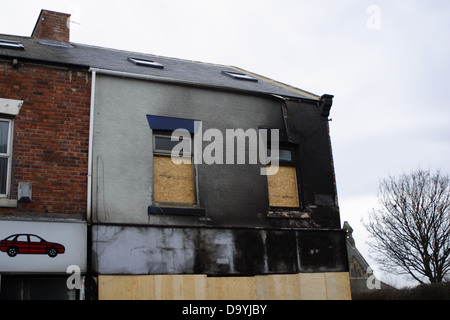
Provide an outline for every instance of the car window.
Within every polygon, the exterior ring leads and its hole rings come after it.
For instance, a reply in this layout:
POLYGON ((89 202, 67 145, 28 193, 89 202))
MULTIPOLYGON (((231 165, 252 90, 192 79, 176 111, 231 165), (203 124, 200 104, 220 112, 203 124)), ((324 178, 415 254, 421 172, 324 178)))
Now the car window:
POLYGON ((33 235, 30 235, 29 238, 30 238, 30 242, 41 242, 41 238, 38 237, 33 235))
POLYGON ((7 241, 13 241, 16 236, 17 235, 14 235, 10 236, 7 238, 3 240, 7 241))
POLYGON ((16 241, 21 242, 28 242, 28 236, 26 235, 19 235, 16 240, 16 241))

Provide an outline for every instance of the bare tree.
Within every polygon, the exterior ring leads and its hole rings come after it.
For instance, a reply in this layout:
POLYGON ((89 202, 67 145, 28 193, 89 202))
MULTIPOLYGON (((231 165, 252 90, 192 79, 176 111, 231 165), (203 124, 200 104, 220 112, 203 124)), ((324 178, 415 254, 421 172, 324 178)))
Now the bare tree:
POLYGON ((372 247, 378 254, 375 258, 380 265, 388 271, 398 274, 408 274, 421 283, 427 278, 431 283, 442 282, 450 269, 450 177, 438 171, 434 172, 418 169, 408 174, 404 174, 397 178, 390 176, 380 182, 378 198, 381 208, 373 210, 368 217, 369 221, 362 221, 374 240, 372 247))

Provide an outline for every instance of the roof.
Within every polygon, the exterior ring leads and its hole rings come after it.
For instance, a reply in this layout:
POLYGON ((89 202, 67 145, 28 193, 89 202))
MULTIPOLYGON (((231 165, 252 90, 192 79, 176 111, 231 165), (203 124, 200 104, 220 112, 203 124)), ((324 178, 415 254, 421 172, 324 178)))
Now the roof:
POLYGON ((26 37, 0 34, 0 40, 20 42, 23 48, 8 48, 0 46, 0 57, 11 58, 65 65, 101 69, 150 76, 163 79, 172 79, 195 84, 248 91, 253 92, 278 95, 288 97, 319 101, 321 97, 306 91, 246 71, 235 67, 159 56, 80 44, 76 43, 63 44, 42 40, 38 41, 30 37, 26 37), (141 66, 131 62, 129 58, 152 60, 163 66, 163 68, 141 66), (230 73, 243 73, 258 80, 252 81, 239 79, 229 74, 230 73))

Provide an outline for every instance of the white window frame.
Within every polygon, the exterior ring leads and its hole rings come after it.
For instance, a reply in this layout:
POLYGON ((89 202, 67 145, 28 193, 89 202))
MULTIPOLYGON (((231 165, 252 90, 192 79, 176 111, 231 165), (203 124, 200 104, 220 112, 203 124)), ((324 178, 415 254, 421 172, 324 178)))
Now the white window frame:
MULTIPOLYGON (((157 155, 171 156, 172 152, 172 150, 161 149, 157 149, 156 146, 156 138, 162 138, 166 139, 171 140, 171 135, 169 134, 168 134, 157 133, 153 134, 153 153, 157 155)), ((188 151, 183 152, 182 157, 185 158, 191 158, 192 162, 193 160, 193 151, 192 153, 193 147, 193 138, 191 137, 185 137, 183 138, 189 140, 190 150, 188 151)))
POLYGON ((7 170, 6 189, 6 193, 2 194, 0 194, 0 198, 9 198, 10 196, 11 179, 12 167, 12 151, 13 147, 12 145, 13 139, 13 135, 14 121, 15 120, 2 117, 0 117, 0 121, 4 122, 8 122, 8 129, 7 148, 7 152, 5 153, 0 153, 0 158, 5 158, 8 160, 7 163, 7 170))

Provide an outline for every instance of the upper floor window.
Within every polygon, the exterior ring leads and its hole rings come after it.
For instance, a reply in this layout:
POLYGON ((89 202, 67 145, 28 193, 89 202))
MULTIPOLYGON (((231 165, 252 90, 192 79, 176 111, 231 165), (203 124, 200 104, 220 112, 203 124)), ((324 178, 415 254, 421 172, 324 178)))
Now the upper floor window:
POLYGON ((0 118, 0 196, 7 197, 9 193, 9 188, 11 172, 11 161, 12 163, 11 154, 12 145, 11 147, 12 133, 12 120, 8 119, 0 118))
MULTIPOLYGON (((292 149, 285 148, 287 149, 280 148, 279 153, 279 167, 278 172, 274 175, 267 175, 268 182, 269 202, 270 207, 297 208, 300 206, 299 197, 299 192, 294 154, 292 149)), ((271 149, 268 149, 268 155, 271 156, 271 149)))
POLYGON ((172 159, 172 151, 180 144, 181 140, 172 141, 170 133, 157 133, 153 135, 153 174, 154 178, 153 187, 153 200, 156 205, 192 206, 196 205, 196 201, 194 183, 194 168, 192 162, 192 139, 184 137, 183 139, 188 139, 182 144, 187 147, 180 149, 176 159, 172 159), (176 161, 180 159, 184 161, 176 161))

